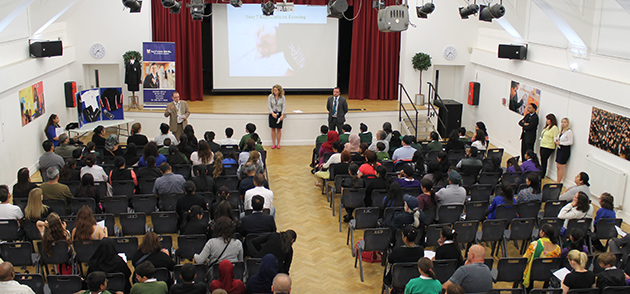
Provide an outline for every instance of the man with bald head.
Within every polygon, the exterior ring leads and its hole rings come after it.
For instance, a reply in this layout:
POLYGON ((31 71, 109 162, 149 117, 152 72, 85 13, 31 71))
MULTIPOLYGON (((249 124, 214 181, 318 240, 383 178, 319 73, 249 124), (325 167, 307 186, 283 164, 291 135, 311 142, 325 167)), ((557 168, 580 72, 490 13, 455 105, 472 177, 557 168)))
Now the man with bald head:
POLYGON ((465 293, 485 293, 491 290, 493 286, 492 276, 489 268, 484 264, 485 252, 484 247, 477 245, 473 245, 469 250, 467 259, 464 265, 458 268, 448 281, 443 284, 443 289, 447 289, 451 284, 460 285, 465 291, 465 293))
POLYGON ((14 280, 15 276, 13 265, 9 262, 4 262, 0 264, 0 294, 35 294, 33 290, 28 286, 19 284, 18 282, 14 280))
POLYGON ((289 275, 282 273, 278 273, 273 280, 272 287, 272 292, 275 294, 289 294, 291 290, 291 279, 289 275))

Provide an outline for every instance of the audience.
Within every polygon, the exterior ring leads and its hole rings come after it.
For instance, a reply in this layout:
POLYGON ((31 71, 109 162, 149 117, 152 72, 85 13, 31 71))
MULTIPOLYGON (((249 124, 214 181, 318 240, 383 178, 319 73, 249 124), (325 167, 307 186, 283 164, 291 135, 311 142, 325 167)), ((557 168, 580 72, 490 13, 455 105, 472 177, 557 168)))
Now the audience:
POLYGON ((43 205, 43 194, 41 188, 34 188, 29 194, 28 198, 28 202, 24 210, 24 215, 25 221, 30 221, 35 223, 41 235, 44 229, 45 223, 40 219, 47 219, 48 215, 52 212, 47 205, 43 205))
POLYGON ((569 220, 574 219, 582 219, 588 217, 592 217, 593 208, 590 204, 589 198, 586 194, 582 192, 577 192, 573 197, 573 201, 565 205, 558 214, 558 218, 565 220, 561 234, 564 235, 564 231, 568 228, 567 227, 569 220))
POLYGON ((289 275, 284 273, 280 273, 276 275, 276 276, 273 280, 272 286, 272 290, 273 294, 290 294, 291 290, 291 279, 289 275))
POLYGON ((384 149, 387 153, 389 150, 389 141, 387 138, 387 133, 382 130, 378 130, 376 134, 376 138, 377 140, 372 142, 367 149, 376 152, 377 150, 377 145, 379 142, 384 144, 385 145, 385 149, 384 149))
POLYGON ((596 287, 600 289, 600 294, 607 287, 626 286, 626 275, 622 269, 616 268, 617 261, 614 253, 610 252, 606 252, 597 256, 597 261, 602 269, 604 270, 596 275, 596 287))
POLYGON ((573 270, 568 274, 567 274, 562 282, 561 288, 562 288, 564 294, 568 293, 569 290, 574 289, 580 289, 593 288, 595 285, 596 278, 594 273, 592 271, 585 269, 586 264, 588 257, 586 253, 576 250, 572 250, 568 253, 567 258, 571 267, 573 270))
POLYGON ((186 181, 182 175, 178 174, 172 172, 171 166, 167 163, 163 163, 160 167, 160 169, 163 175, 155 180, 155 181, 152 193, 157 195, 172 194, 182 194, 184 191, 184 186, 186 181))
MULTIPOLYGON (((367 186, 365 192, 364 202, 368 207, 374 205, 382 205, 379 203, 372 203, 372 199, 371 197, 374 190, 380 189, 380 190, 389 188, 391 191, 391 187, 388 187, 387 170, 384 166, 378 166, 376 169, 376 178, 371 180, 367 186)), ((365 183, 362 179, 358 178, 358 173, 357 176, 353 178, 349 179, 353 187, 362 187, 365 183)), ((402 196, 402 191, 398 183, 398 190, 402 196)), ((351 171, 353 172, 355 171, 354 166, 351 171)), ((402 202, 400 202, 398 206, 402 206, 402 202)), ((383 203, 388 203, 387 201, 383 203)))
POLYGON ((240 230, 241 236, 245 237, 251 233, 259 233, 276 232, 276 224, 273 216, 269 215, 263 213, 265 199, 261 195, 256 195, 252 197, 252 214, 244 216, 241 220, 241 225, 240 230))
POLYGON ((105 129, 102 125, 98 125, 93 131, 93 135, 91 139, 92 142, 94 142, 96 147, 98 148, 102 148, 104 147, 106 142, 105 133, 105 129))
POLYGON ((209 239, 200 253, 194 255, 194 260, 195 264, 202 264, 209 260, 209 265, 211 266, 218 263, 223 260, 227 260, 230 262, 238 262, 243 261, 243 248, 240 240, 234 238, 235 227, 231 219, 227 217, 218 217, 214 223, 213 233, 216 237, 209 239))
POLYGON ((188 140, 188 144, 191 145, 189 146, 195 150, 197 149, 199 140, 197 138, 195 135, 193 126, 189 124, 185 127, 184 128, 183 133, 187 136, 188 140))
POLYGON ((180 217, 193 206, 196 205, 201 207, 207 210, 207 204, 203 197, 199 196, 200 195, 195 194, 196 188, 195 184, 190 180, 185 182, 184 187, 184 195, 177 199, 175 211, 177 212, 180 217))
MULTIPOLYGON (((593 222, 594 233, 598 232, 597 231, 597 223, 602 219, 616 219, 616 214, 614 210, 614 197, 609 193, 605 192, 599 197, 599 202, 600 208, 598 209, 593 222)), ((596 238, 592 238, 592 244, 595 249, 599 251, 605 252, 606 248, 602 245, 600 240, 596 238)))
MULTIPOLYGON (((66 223, 60 219, 59 215, 53 212, 49 214, 46 220, 47 225, 42 235, 41 247, 39 253, 51 257, 53 253, 53 246, 59 241, 67 241, 67 251, 68 259, 69 261, 73 254, 71 236, 66 227, 66 223)), ((68 263, 58 265, 59 273, 62 274, 69 272, 68 269, 73 266, 69 263, 68 263)))
POLYGON ((186 161, 188 163, 188 159, 193 152, 194 152, 197 145, 197 142, 194 143, 190 142, 187 134, 184 133, 179 136, 179 143, 177 146, 177 150, 185 157, 186 161))
POLYGON ((366 176, 372 176, 376 174, 376 168, 382 164, 377 161, 377 159, 376 152, 370 150, 366 150, 364 155, 365 159, 366 162, 362 164, 359 168, 358 175, 359 177, 366 176))
POLYGON ((82 167, 80 175, 82 177, 86 174, 92 174, 95 181, 102 182, 108 182, 108 177, 103 168, 95 163, 97 163, 96 155, 92 154, 88 154, 84 160, 87 166, 82 167))
MULTIPOLYGON (((44 148, 45 153, 39 157, 39 167, 40 171, 47 171, 50 167, 54 167, 59 170, 61 170, 65 164, 64 159, 60 156, 54 153, 54 147, 52 141, 47 140, 42 143, 43 150, 44 148)), ((42 176, 43 181, 47 181, 48 179, 44 173, 42 176)))
POLYGON ((372 138, 372 133, 368 131, 368 126, 363 123, 360 123, 360 131, 359 136, 361 140, 361 143, 367 143, 368 145, 372 143, 373 136, 372 138))
POLYGON ((76 148, 76 147, 69 144, 69 138, 67 134, 62 134, 58 136, 59 140, 59 145, 55 147, 54 152, 65 160, 73 157, 73 152, 76 148))
MULTIPOLYGON (((111 292, 107 290, 108 284, 106 273, 99 271, 91 272, 87 277, 86 281, 88 289, 82 292, 78 292, 81 294, 111 294, 111 292)), ((121 294, 124 292, 114 292, 117 294, 121 294)))
POLYGON ((585 236, 585 232, 580 228, 577 227, 572 229, 569 235, 569 241, 566 242, 561 252, 561 258, 565 258, 570 250, 576 250, 581 251, 587 254, 589 254, 588 246, 586 245, 585 236))
POLYGON ((149 142, 144 148, 143 155, 140 159, 138 163, 138 167, 143 167, 147 166, 147 159, 151 156, 153 156, 156 160, 155 166, 159 166, 163 163, 167 161, 166 157, 162 154, 158 153, 158 151, 157 146, 155 142, 149 142))
POLYGON ((395 181, 400 184, 401 188, 405 189, 406 188, 420 188, 420 181, 417 180, 413 177, 414 173, 414 169, 411 165, 407 164, 405 164, 399 176, 401 176, 395 181))
POLYGON ((209 192, 216 193, 216 188, 217 190, 216 184, 214 179, 208 172, 206 165, 200 165, 192 169, 195 175, 191 180, 195 185, 196 191, 201 192, 209 192))
MULTIPOLYGON (((238 144, 240 150, 243 150, 248 139, 250 138, 251 134, 255 133, 256 129, 256 125, 252 123, 248 123, 245 128, 246 132, 246 134, 242 136, 238 144)), ((255 141, 256 144, 259 141, 255 141)), ((250 149, 253 150, 255 149, 250 149)))
POLYGON ((468 257, 464 265, 459 267, 446 283, 442 285, 443 289, 447 289, 452 284, 460 285, 464 289, 466 293, 485 293, 491 290, 493 286, 492 276, 488 267, 484 264, 485 250, 481 245, 474 245, 469 248, 468 257))
POLYGON ((415 152, 417 150, 410 145, 415 142, 412 136, 407 135, 403 137, 402 142, 402 147, 395 150, 392 156, 392 160, 395 161, 400 161, 398 160, 407 161, 411 161, 415 152))
POLYGON ((209 144, 204 140, 200 140, 198 144, 198 149, 190 155, 190 159, 192 163, 193 166, 205 165, 209 165, 213 163, 213 159, 214 155, 210 148, 209 144))
POLYGON ((474 147, 478 149, 478 150, 485 151, 487 148, 486 136, 484 131, 480 129, 477 129, 475 133, 474 139, 470 147, 474 147))
POLYGON ((12 197, 7 186, 5 185, 0 185, 0 219, 7 219, 18 220, 20 223, 23 217, 24 219, 24 215, 22 211, 19 206, 12 204, 12 197))
POLYGON ((176 284, 171 287, 169 294, 205 294, 209 291, 205 283, 195 283, 194 281, 197 276, 195 272, 195 267, 191 264, 184 264, 182 267, 180 272, 181 282, 176 284))
POLYGON ((165 123, 160 123, 160 128, 161 134, 156 137, 154 141, 157 145, 158 146, 164 146, 164 140, 168 138, 171 142, 171 144, 175 145, 179 144, 177 138, 168 130, 170 130, 170 126, 169 125, 165 123))
MULTIPOLYGON (((433 190, 433 182, 429 179, 424 179, 424 178, 420 181, 421 185, 421 189, 422 193, 417 197, 419 203, 418 208, 420 210, 428 209, 437 206, 437 200, 435 192, 433 190)), ((430 223, 433 221, 429 220, 427 221, 430 223)))
POLYGON ((482 160, 478 158, 478 150, 475 146, 468 148, 465 152, 465 157, 458 162, 456 166, 461 173, 467 175, 478 175, 481 170, 483 166, 482 160))
POLYGON ((377 145, 377 153, 376 151, 377 156, 377 160, 380 161, 390 160, 390 156, 388 152, 386 151, 386 147, 384 143, 383 142, 379 142, 375 145, 377 145))
MULTIPOLYGON (((131 276, 131 272, 126 262, 118 255, 118 251, 115 246, 115 240, 108 238, 103 238, 100 243, 95 252, 88 262, 88 274, 97 271, 101 271, 107 274, 116 273, 123 273, 125 277, 125 293, 129 293, 131 286, 129 279, 131 276)), ((137 267, 135 271, 138 271, 137 267)))
MULTIPOLYGON (((137 178, 140 179, 154 179, 159 177, 163 174, 162 173, 159 167, 156 166, 156 158, 153 156, 149 156, 147 160, 146 161, 146 166, 138 168, 137 173, 137 178)), ((145 191, 142 192, 145 193, 145 191)))
POLYGON ((51 167, 46 171, 48 182, 41 184, 40 188, 41 188, 43 194, 44 200, 62 200, 66 202, 67 209, 69 212, 70 204, 70 200, 73 196, 68 186, 60 183, 58 183, 59 173, 56 167, 51 167))
POLYGON ((165 138, 164 141, 164 145, 162 146, 158 146, 158 153, 163 155, 166 157, 168 157, 170 153, 171 139, 169 138, 165 138))
POLYGON ((417 261, 420 277, 414 278, 410 280, 406 285, 404 293, 407 294, 441 294, 443 289, 441 284, 436 278, 436 276, 433 270, 433 263, 429 258, 423 257, 417 261))
MULTIPOLYGON (((351 125, 347 124, 344 124, 341 128, 339 136, 340 142, 345 145, 345 144, 349 142, 349 139, 350 133, 352 129, 351 125)), ((358 143, 357 146, 358 148, 358 143)))
POLYGON ((154 277, 155 272, 155 268, 153 264, 149 261, 144 261, 134 269, 136 270, 135 277, 138 282, 134 284, 131 288, 130 294, 143 294, 147 293, 154 294, 168 294, 168 288, 167 284, 163 281, 157 281, 154 277))
MULTIPOLYGON (((182 144, 181 144, 177 146, 169 146, 168 151, 169 149, 169 154, 167 157, 167 162, 171 165, 188 165, 190 162, 187 155, 184 153, 182 153, 180 146, 182 146, 182 144)), ((186 134, 182 134, 183 137, 186 134)), ((179 143, 183 143, 185 142, 181 142, 179 143)))
POLYGON ((446 152, 449 152, 451 150, 464 150, 465 148, 465 144, 464 142, 459 140, 459 136, 458 131, 454 129, 451 133, 447 142, 444 147, 445 147, 446 152))
POLYGON ((28 168, 24 167, 18 170, 17 177, 17 183, 13 187, 12 192, 13 198, 27 198, 31 190, 38 186, 30 181, 30 172, 28 168))
POLYGON ((542 196, 541 185, 540 180, 537 174, 533 173, 529 173, 525 179, 525 181, 527 188, 520 190, 516 196, 516 202, 517 204, 534 201, 542 201, 542 196))
POLYGON ((36 294, 29 286, 20 284, 15 279, 15 273, 13 264, 9 262, 2 262, 0 265, 0 293, 30 294, 36 294))
POLYGON ((265 180, 263 174, 258 173, 254 177, 254 181, 255 187, 250 189, 245 192, 243 203, 244 205, 244 209, 247 210, 252 209, 252 200, 253 196, 258 195, 264 198, 264 208, 271 209, 271 215, 275 215, 275 209, 273 205, 274 193, 270 190, 264 187, 265 180))
POLYGON ((439 135, 437 132, 433 131, 430 134, 430 143, 428 143, 425 149, 426 152, 432 152, 430 151, 438 152, 442 151, 443 147, 443 146, 441 142, 439 142, 439 135))
POLYGON ((141 123, 137 122, 133 124, 132 125, 131 130, 131 134, 132 135, 127 138, 127 146, 128 146, 133 143, 137 146, 143 146, 147 144, 149 142, 147 137, 145 135, 139 134, 142 129, 141 123))
POLYGON ((530 149, 525 152, 524 156, 524 160, 520 167, 524 175, 527 171, 532 171, 539 172, 541 167, 539 162, 538 157, 534 151, 530 149))
POLYGON ((107 229, 98 225, 92 211, 92 209, 84 205, 79 210, 76 216, 76 222, 71 234, 72 240, 100 240, 108 236, 107 229))
POLYGON ((352 153, 358 153, 360 149, 361 140, 358 134, 351 134, 350 133, 348 142, 343 145, 343 150, 346 150, 352 153))
POLYGON ((261 263, 258 272, 247 279, 247 293, 272 293, 272 286, 274 278, 277 274, 278 270, 278 261, 276 257, 272 254, 267 254, 262 257, 261 263))
POLYGON ((397 245, 388 256, 388 260, 385 269, 385 273, 383 281, 385 285, 392 285, 392 277, 391 266, 397 263, 408 262, 417 262, 424 257, 424 248, 416 244, 415 241, 418 236, 418 232, 415 227, 407 226, 401 232, 397 232, 397 234, 401 233, 403 244, 397 244, 397 245))
POLYGON ((483 131, 483 133, 485 137, 485 141, 489 141, 489 136, 485 123, 484 123, 481 121, 480 121, 475 124, 475 133, 479 130, 483 131))
POLYGON ((247 248, 252 253, 252 257, 262 257, 268 254, 272 254, 278 259, 278 273, 284 273, 288 274, 289 272, 293 257, 293 251, 292 244, 297 240, 297 235, 295 231, 291 230, 281 232, 277 233, 276 232, 262 235, 251 241, 253 248, 247 248))
POLYGON ((210 232, 208 222, 203 220, 203 216, 204 210, 201 206, 197 205, 193 205, 190 209, 184 212, 181 216, 179 221, 180 225, 179 224, 180 235, 191 235, 200 234, 208 236, 210 232))
POLYGON ((61 169, 59 177, 59 181, 80 181, 80 171, 76 169, 76 160, 72 158, 67 158, 69 159, 65 159, 65 163, 66 163, 62 169, 61 169))
POLYGON ((120 156, 124 155, 124 151, 120 148, 119 143, 118 136, 114 134, 112 134, 107 137, 104 148, 104 157, 113 157, 120 156))
MULTIPOLYGON (((75 189, 76 198, 91 198, 95 200, 95 204, 99 205, 101 197, 100 193, 97 187, 95 186, 94 181, 92 174, 85 174, 81 179, 81 184, 75 189)), ((101 210, 97 206, 97 211, 101 210)), ((104 198, 107 195, 103 195, 104 198)), ((103 184, 105 183, 100 183, 103 184)))
POLYGON ((461 127, 458 129, 458 133, 459 137, 458 140, 463 142, 465 143, 469 143, 472 141, 467 137, 466 133, 466 129, 465 127, 461 127))
POLYGON ((433 259, 435 260, 454 259, 458 260, 458 265, 463 265, 464 262, 459 245, 456 241, 456 231, 452 229, 448 226, 443 226, 440 233, 440 239, 438 239, 438 246, 435 250, 435 255, 433 259))
POLYGON ((557 234, 553 226, 549 224, 545 224, 541 226, 538 240, 531 242, 526 252, 523 256, 528 259, 528 262, 523 277, 523 285, 530 290, 533 286, 533 282, 530 281, 532 263, 535 258, 559 257, 561 253, 560 246, 556 245, 557 239, 557 234))
POLYGON ((499 185, 499 189, 500 193, 494 197, 491 204, 488 209, 487 218, 488 220, 496 219, 496 211, 499 205, 511 205, 514 203, 514 199, 512 187, 508 184, 503 182, 499 185))
POLYGON ((436 192, 437 206, 437 211, 442 205, 457 204, 461 204, 463 205, 466 199, 466 192, 465 188, 461 187, 460 184, 462 179, 460 174, 456 170, 451 170, 448 174, 448 184, 446 187, 442 188, 436 192))
POLYGON ((239 142, 235 139, 232 139, 232 138, 234 131, 231 127, 229 127, 225 129, 225 131, 226 139, 221 140, 220 143, 221 146, 230 145, 238 145, 239 142))
POLYGON ((234 279, 234 268, 233 264, 229 261, 224 259, 219 264, 218 269, 219 273, 219 277, 213 277, 218 279, 212 280, 209 286, 209 290, 213 291, 217 289, 223 289, 229 294, 246 294, 246 289, 244 283, 238 279, 234 279))
POLYGON ((114 169, 111 170, 109 176, 109 183, 113 185, 113 181, 133 181, 135 187, 139 184, 135 173, 133 169, 129 169, 126 167, 126 163, 124 158, 120 156, 116 156, 114 159, 114 169))
POLYGON ((589 176, 586 172, 580 172, 575 178, 576 185, 568 188, 565 192, 560 195, 558 199, 565 201, 571 201, 574 195, 579 192, 582 192, 589 196, 591 195, 590 189, 589 176))
POLYGON ((136 144, 134 143, 128 143, 124 154, 123 157, 125 160, 125 165, 128 166, 132 166, 137 165, 138 161, 139 162, 140 158, 137 153, 138 153, 138 149, 136 144))
POLYGON ((132 264, 136 270, 137 275, 138 271, 137 267, 147 261, 151 263, 156 268, 167 268, 170 272, 174 270, 175 263, 171 257, 170 257, 168 249, 162 247, 159 236, 153 232, 147 232, 138 247, 138 249, 131 258, 132 264))

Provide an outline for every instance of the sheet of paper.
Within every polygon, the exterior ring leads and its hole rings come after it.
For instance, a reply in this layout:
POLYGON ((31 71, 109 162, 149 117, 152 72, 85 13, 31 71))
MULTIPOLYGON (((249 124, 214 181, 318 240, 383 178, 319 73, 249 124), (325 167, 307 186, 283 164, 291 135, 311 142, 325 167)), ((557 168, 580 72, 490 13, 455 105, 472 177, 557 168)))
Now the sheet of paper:
POLYGON ((615 226, 615 228, 618 233, 622 238, 626 236, 627 234, 626 232, 622 231, 620 227, 619 226, 615 226))
POLYGON ((177 118, 178 123, 181 123, 185 120, 186 116, 184 115, 178 115, 177 118))
POLYGON ((435 257, 435 252, 431 250, 425 250, 424 253, 424 257, 426 257, 430 259, 433 259, 431 258, 435 257))
POLYGON ((566 275, 570 273, 570 271, 565 267, 563 268, 558 270, 553 273, 555 277, 556 277, 561 281, 563 281, 566 275))
POLYGON ((65 131, 63 128, 56 128, 55 130, 55 134, 57 137, 62 134, 66 132, 65 131))
POLYGON ((105 220, 100 220, 102 221, 98 221, 97 224, 99 226, 104 229, 105 229, 105 220))
POLYGON ((118 253, 118 255, 122 258, 125 263, 127 263, 127 258, 125 253, 118 253))
POLYGON ((299 110, 295 110, 292 112, 297 113, 303 113, 303 111, 299 110))

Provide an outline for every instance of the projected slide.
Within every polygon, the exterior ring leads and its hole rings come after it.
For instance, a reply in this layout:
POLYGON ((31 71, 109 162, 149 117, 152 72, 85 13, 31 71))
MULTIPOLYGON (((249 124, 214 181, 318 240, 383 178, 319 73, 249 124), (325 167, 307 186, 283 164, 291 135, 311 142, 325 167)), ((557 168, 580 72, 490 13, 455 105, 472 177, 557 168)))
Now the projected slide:
POLYGON ((226 5, 213 5, 213 43, 214 85, 215 89, 266 89, 277 83, 282 84, 284 88, 303 89, 321 89, 336 87, 337 53, 337 19, 326 18, 326 6, 317 6, 295 5, 295 11, 289 12, 275 11, 273 16, 263 16, 260 4, 246 4, 239 8, 226 5))

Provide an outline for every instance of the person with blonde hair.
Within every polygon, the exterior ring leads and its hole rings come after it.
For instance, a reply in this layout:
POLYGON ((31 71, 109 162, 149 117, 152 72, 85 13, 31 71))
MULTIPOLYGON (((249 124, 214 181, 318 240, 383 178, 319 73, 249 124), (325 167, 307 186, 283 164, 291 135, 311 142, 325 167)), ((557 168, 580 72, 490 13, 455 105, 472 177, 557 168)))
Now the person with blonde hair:
POLYGON ((572 250, 568 253, 567 258, 572 269, 571 273, 567 274, 562 282, 561 287, 563 291, 563 294, 567 294, 571 289, 578 289, 593 288, 595 285, 595 274, 589 270, 585 269, 586 263, 588 259, 586 253, 576 250, 572 250))
POLYGON ((42 219, 46 219, 51 212, 51 211, 47 205, 43 204, 43 191, 39 188, 34 188, 29 192, 27 205, 24 210, 25 221, 29 221, 36 222, 37 227, 41 235, 45 227, 45 222, 39 220, 42 219))
POLYGON ((564 177, 566 165, 569 159, 571 151, 571 145, 573 145, 573 133, 570 127, 570 123, 569 119, 565 117, 566 118, 561 119, 561 127, 558 136, 553 139, 558 149, 556 157, 557 175, 556 182, 561 183, 564 177))
POLYGON ((282 133, 283 119, 284 121, 286 110, 286 101, 284 89, 278 83, 272 87, 272 93, 268 97, 269 123, 269 127, 271 128, 272 142, 272 149, 276 148, 280 149, 280 144, 282 133))

